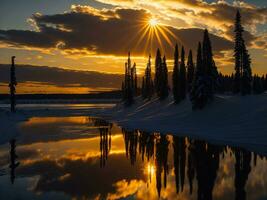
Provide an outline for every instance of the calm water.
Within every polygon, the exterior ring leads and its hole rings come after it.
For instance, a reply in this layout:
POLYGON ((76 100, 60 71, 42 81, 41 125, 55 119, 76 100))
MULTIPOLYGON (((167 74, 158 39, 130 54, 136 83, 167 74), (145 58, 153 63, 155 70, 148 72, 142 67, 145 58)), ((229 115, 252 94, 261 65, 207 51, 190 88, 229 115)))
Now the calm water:
POLYGON ((124 130, 114 124, 110 124, 100 119, 81 116, 82 117, 35 117, 21 124, 20 129, 21 133, 19 137, 0 147, 0 199, 6 200, 11 199, 122 199, 199 199, 204 200, 217 199, 260 200, 267 199, 267 163, 266 158, 243 149, 214 145, 201 141, 156 133, 147 133, 139 131, 132 132, 124 130))
MULTIPOLYGON (((17 104, 16 107, 21 110, 22 109, 27 109, 25 110, 34 109, 66 109, 67 106, 69 110, 70 109, 83 109, 100 108, 110 108, 114 106, 116 104, 108 103, 84 103, 74 104, 68 103, 70 104, 64 104, 60 103, 54 104, 49 103, 45 104, 35 104, 29 103, 31 104, 17 104)), ((10 104, 0 104, 0 108, 10 108, 10 104)))

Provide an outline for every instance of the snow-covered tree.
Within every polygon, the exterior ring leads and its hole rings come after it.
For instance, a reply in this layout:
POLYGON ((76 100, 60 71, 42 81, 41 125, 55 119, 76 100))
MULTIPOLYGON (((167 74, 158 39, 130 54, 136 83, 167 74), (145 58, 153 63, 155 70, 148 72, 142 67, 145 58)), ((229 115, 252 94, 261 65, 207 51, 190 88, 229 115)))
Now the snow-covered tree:
POLYGON ((153 94, 154 89, 151 73, 151 57, 149 54, 149 57, 143 80, 143 85, 142 83, 143 87, 142 86, 143 94, 143 98, 146 98, 151 99, 151 98, 153 94))
POLYGON ((180 75, 179 70, 179 52, 177 43, 175 47, 174 58, 174 66, 172 76, 173 88, 172 88, 174 100, 175 103, 179 103, 181 100, 180 92, 180 88, 179 75, 180 75))
POLYGON ((166 57, 164 56, 162 61, 161 68, 161 74, 159 82, 160 87, 159 96, 161 100, 166 99, 164 98, 168 97, 169 93, 168 78, 168 72, 166 60, 166 57))
POLYGON ((217 84, 218 77, 218 73, 217 68, 213 59, 213 56, 211 42, 209 38, 209 34, 207 29, 205 29, 204 33, 202 51, 202 60, 204 71, 205 79, 208 92, 208 100, 212 100, 214 95, 217 84))
POLYGON ((192 50, 189 51, 189 52, 187 64, 187 84, 188 92, 192 91, 191 90, 194 76, 194 66, 193 59, 192 50))
POLYGON ((243 34, 244 30, 241 24, 241 16, 239 11, 237 11, 235 22, 235 47, 234 51, 235 51, 234 55, 235 61, 235 74, 234 89, 234 93, 241 93, 242 95, 246 95, 251 93, 251 82, 252 80, 251 63, 249 54, 246 48, 245 42, 243 38, 243 34))
POLYGON ((131 64, 130 51, 128 54, 128 59, 126 63, 125 64, 125 75, 123 85, 122 83, 123 89, 123 99, 125 103, 125 105, 129 106, 130 105, 134 102, 134 97, 136 93, 137 87, 137 81, 136 70, 136 66, 135 62, 133 66, 131 66, 131 64))
POLYGON ((155 90, 158 96, 159 96, 160 88, 160 83, 162 78, 161 75, 162 77, 161 71, 162 73, 162 64, 161 53, 159 49, 157 49, 155 61, 155 75, 154 82, 155 90))
POLYGON ((202 52, 201 43, 198 44, 197 59, 196 66, 196 70, 192 86, 192 91, 191 89, 190 97, 192 104, 192 109, 194 110, 201 109, 207 104, 208 98, 208 93, 207 82, 205 78, 205 71, 203 66, 202 57, 202 52))
POLYGON ((185 59, 185 53, 184 48, 182 45, 181 56, 181 61, 179 73, 180 83, 180 92, 181 100, 184 100, 186 97, 187 90, 186 85, 186 74, 185 59))

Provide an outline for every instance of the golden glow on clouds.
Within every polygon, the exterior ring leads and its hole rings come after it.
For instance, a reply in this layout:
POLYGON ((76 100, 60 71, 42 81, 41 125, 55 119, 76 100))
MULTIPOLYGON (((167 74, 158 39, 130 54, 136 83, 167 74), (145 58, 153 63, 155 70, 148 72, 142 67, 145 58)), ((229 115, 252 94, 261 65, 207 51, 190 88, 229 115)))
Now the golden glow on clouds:
MULTIPOLYGON (((79 85, 80 84, 75 84, 67 86, 59 86, 51 84, 42 83, 36 82, 27 82, 23 83, 19 83, 16 88, 16 93, 19 94, 84 94, 97 91, 101 92, 114 90, 117 88, 100 88, 102 87, 95 88, 91 88, 79 85)), ((7 83, 1 83, 0 86, 0 94, 4 94, 9 93, 9 88, 7 83)))
POLYGON ((150 23, 148 24, 152 27, 154 27, 158 25, 158 23, 157 19, 153 18, 151 18, 148 23, 150 23))
MULTIPOLYGON (((180 1, 174 0, 142 0, 129 0, 125 1, 121 0, 97 0, 108 4, 116 5, 116 8, 108 9, 99 9, 84 5, 71 5, 70 10, 65 12, 89 13, 95 16, 100 16, 103 21, 107 20, 114 16, 115 10, 119 8, 145 9, 151 18, 141 20, 137 25, 139 29, 134 38, 127 38, 128 41, 136 42, 132 49, 128 49, 127 44, 125 49, 130 50, 135 50, 139 45, 144 43, 143 51, 138 57, 132 56, 132 60, 137 63, 137 74, 143 74, 146 66, 147 58, 148 54, 155 48, 159 47, 164 54, 164 48, 163 41, 167 41, 168 45, 174 46, 173 41, 182 42, 167 26, 172 26, 176 28, 208 28, 210 32, 228 39, 232 39, 232 35, 230 31, 233 24, 235 6, 239 7, 243 15, 248 15, 242 19, 249 21, 245 26, 246 30, 253 31, 257 37, 250 50, 252 61, 253 72, 260 74, 267 73, 267 68, 264 66, 267 61, 267 49, 266 51, 267 38, 266 33, 258 33, 256 28, 258 24, 265 25, 267 21, 266 12, 262 9, 257 12, 258 8, 247 3, 235 1, 232 5, 226 1, 219 1, 212 3, 208 3, 204 1, 200 1, 184 0, 180 1), (157 47, 153 46, 153 40, 157 40, 157 47)), ((24 45, 17 45, 0 42, 0 48, 1 54, 0 59, 0 63, 10 63, 10 56, 16 55, 18 64, 25 64, 54 66, 68 69, 96 71, 110 73, 123 73, 126 56, 107 55, 97 52, 97 47, 76 49, 63 49, 67 45, 62 41, 58 41, 54 48, 45 48, 31 47, 24 45)), ((60 87, 53 85, 33 83, 20 83, 17 88, 18 93, 87 93, 94 90, 99 90, 103 91, 110 90, 110 88, 88 88, 77 85, 60 87)), ((229 51, 215 55, 216 64, 220 71, 227 74, 231 74, 234 69, 234 64, 232 59, 233 53, 229 51)), ((34 31, 40 31, 34 18, 26 19, 34 31)), ((62 25, 56 28, 67 33, 73 31, 62 25)), ((7 93, 9 88, 1 83, 0 88, 1 93, 7 93)), ((170 61, 169 70, 172 70, 172 61, 170 61)), ((42 16, 38 12, 35 16, 42 16)), ((166 59, 172 59, 171 57, 166 59)))

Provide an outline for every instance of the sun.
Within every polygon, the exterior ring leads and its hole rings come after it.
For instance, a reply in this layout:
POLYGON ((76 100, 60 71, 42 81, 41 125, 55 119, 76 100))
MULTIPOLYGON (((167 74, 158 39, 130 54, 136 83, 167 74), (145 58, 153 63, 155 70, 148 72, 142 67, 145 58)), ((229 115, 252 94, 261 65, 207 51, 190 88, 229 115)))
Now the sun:
POLYGON ((153 18, 152 17, 149 21, 148 20, 149 26, 154 27, 158 25, 158 23, 157 19, 153 18))

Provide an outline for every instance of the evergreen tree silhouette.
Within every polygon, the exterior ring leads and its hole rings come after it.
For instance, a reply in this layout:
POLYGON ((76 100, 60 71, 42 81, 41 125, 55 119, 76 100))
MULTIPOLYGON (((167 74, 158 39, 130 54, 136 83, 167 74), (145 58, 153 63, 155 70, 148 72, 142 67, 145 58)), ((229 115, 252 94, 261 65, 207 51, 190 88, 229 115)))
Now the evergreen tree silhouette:
POLYGON ((16 103, 15 95, 16 91, 16 88, 15 88, 17 84, 15 73, 15 56, 12 56, 11 58, 12 64, 10 70, 10 81, 9 85, 10 91, 10 100, 11 112, 16 112, 16 107, 15 109, 16 103))
POLYGON ((173 90, 173 95, 174 101, 176 104, 180 102, 181 100, 180 84, 180 80, 179 63, 179 53, 178 46, 176 43, 175 47, 174 58, 174 66, 172 75, 173 87, 172 92, 173 90))
POLYGON ((169 94, 168 77, 168 72, 166 60, 166 57, 164 56, 162 61, 161 68, 161 74, 159 82, 160 88, 159 94, 160 100, 163 100, 167 98, 169 94))
POLYGON ((131 66, 131 64, 130 51, 128 54, 128 59, 126 63, 125 64, 125 75, 123 85, 122 83, 123 89, 123 99, 125 103, 126 106, 130 106, 134 101, 134 96, 138 95, 137 94, 137 79, 136 70, 136 66, 135 62, 133 66, 131 66))
POLYGON ((234 88, 234 93, 241 93, 242 95, 246 95, 251 93, 251 84, 252 78, 251 65, 250 67, 251 62, 250 57, 246 48, 245 42, 243 38, 243 34, 244 30, 241 24, 241 16, 239 11, 238 10, 236 14, 235 25, 235 31, 234 29, 235 35, 235 47, 234 51, 235 51, 234 55, 235 59, 235 67, 234 88))
POLYGON ((252 76, 251 65, 251 60, 245 45, 245 43, 243 43, 243 55, 242 57, 243 67, 241 71, 242 72, 241 87, 241 94, 243 95, 247 95, 251 93, 251 88, 252 76))
POLYGON ((158 96, 160 96, 159 94, 161 89, 160 84, 162 77, 161 79, 162 73, 161 75, 162 71, 162 63, 161 54, 159 49, 157 49, 155 61, 155 75, 154 82, 155 90, 158 96))
POLYGON ((213 98, 215 91, 217 87, 218 79, 218 73, 217 68, 213 59, 213 56, 211 44, 209 37, 209 34, 207 30, 204 31, 203 44, 201 49, 201 44, 200 42, 198 46, 197 61, 196 72, 194 78, 191 92, 190 97, 192 104, 192 110, 201 109, 207 104, 213 100, 213 98))
POLYGON ((151 73, 151 57, 149 54, 149 57, 147 65, 145 72, 145 76, 143 81, 144 81, 143 87, 144 91, 143 98, 148 98, 150 100, 153 94, 154 87, 153 84, 151 73))
POLYGON ((186 90, 187 92, 186 85, 186 74, 185 59, 185 53, 184 48, 182 45, 181 56, 180 72, 180 89, 181 95, 180 95, 182 100, 184 100, 186 97, 186 90))
POLYGON ((189 51, 189 52, 187 64, 187 86, 188 92, 190 92, 192 88, 193 81, 194 75, 194 69, 195 71, 194 66, 193 59, 192 50, 189 51))
POLYGON ((131 86, 133 94, 133 96, 136 96, 137 94, 137 80, 136 67, 136 63, 134 63, 131 69, 131 86))
POLYGON ((208 101, 212 100, 214 95, 217 83, 218 75, 218 73, 217 68, 213 59, 213 55, 212 51, 211 42, 209 38, 209 34, 207 29, 205 29, 204 33, 202 51, 202 58, 203 56, 202 62, 204 71, 204 75, 207 89, 207 95, 208 101))
POLYGON ((192 109, 195 110, 197 109, 201 109, 206 105, 207 101, 207 93, 208 93, 204 75, 204 70, 202 60, 202 52, 201 43, 199 43, 198 47, 197 58, 196 67, 196 71, 193 82, 192 87, 191 93, 190 95, 190 99, 192 103, 192 109))

